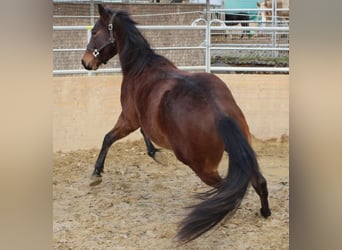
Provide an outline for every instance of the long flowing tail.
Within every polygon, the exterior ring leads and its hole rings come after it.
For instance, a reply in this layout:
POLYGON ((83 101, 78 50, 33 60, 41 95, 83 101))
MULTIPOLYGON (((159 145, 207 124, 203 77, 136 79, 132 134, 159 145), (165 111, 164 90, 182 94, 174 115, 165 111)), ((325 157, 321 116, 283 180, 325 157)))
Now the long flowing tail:
POLYGON ((197 205, 192 206, 193 209, 189 215, 181 222, 179 231, 176 238, 179 242, 186 243, 195 239, 212 228, 227 216, 231 216, 236 210, 240 204, 245 194, 248 187, 253 169, 258 166, 255 154, 249 143, 243 135, 237 123, 231 117, 222 117, 217 123, 217 129, 224 142, 224 144, 229 155, 229 168, 227 176, 223 180, 217 187, 205 193, 199 195, 199 198, 203 199, 204 201, 197 205))

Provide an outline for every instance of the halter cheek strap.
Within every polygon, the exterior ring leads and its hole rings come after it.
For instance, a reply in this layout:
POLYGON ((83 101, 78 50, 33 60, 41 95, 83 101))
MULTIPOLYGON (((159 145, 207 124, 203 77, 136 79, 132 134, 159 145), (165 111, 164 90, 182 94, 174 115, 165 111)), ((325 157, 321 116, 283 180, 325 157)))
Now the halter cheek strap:
POLYGON ((92 48, 88 43, 87 48, 87 50, 91 52, 92 52, 93 56, 101 61, 103 61, 97 56, 99 56, 101 51, 106 47, 110 45, 115 45, 115 40, 113 30, 113 22, 116 15, 116 13, 114 13, 111 18, 109 23, 107 27, 107 29, 109 32, 109 41, 101 46, 101 47, 97 49, 98 48, 92 48))

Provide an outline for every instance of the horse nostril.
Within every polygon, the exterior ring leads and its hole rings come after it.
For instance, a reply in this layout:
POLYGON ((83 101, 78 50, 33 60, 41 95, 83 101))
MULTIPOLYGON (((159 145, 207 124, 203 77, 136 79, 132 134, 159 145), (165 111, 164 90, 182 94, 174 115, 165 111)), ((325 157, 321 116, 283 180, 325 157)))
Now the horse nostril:
POLYGON ((85 69, 90 70, 91 70, 91 66, 87 65, 85 61, 84 61, 82 58, 81 63, 85 69))

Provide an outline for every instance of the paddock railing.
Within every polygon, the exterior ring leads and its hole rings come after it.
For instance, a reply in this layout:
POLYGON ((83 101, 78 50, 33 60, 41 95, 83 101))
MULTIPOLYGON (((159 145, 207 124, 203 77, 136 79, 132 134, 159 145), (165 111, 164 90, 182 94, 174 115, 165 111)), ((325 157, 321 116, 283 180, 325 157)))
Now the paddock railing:
MULTIPOLYGON (((208 21, 203 18, 198 18, 188 25, 137 25, 157 53, 164 55, 172 61, 181 69, 192 71, 221 72, 221 73, 238 72, 268 72, 289 73, 289 66, 282 67, 272 65, 254 66, 253 63, 247 63, 247 66, 237 66, 224 62, 225 58, 258 58, 288 58, 289 48, 289 28, 287 23, 281 25, 269 26, 263 25, 259 22, 250 22, 249 27, 243 27, 239 25, 233 26, 228 26, 221 18, 208 21), (159 41, 162 36, 164 41, 159 41)), ((54 63, 53 75, 63 75, 86 74, 90 75, 121 72, 120 64, 116 56, 106 65, 96 71, 88 71, 82 68, 80 61, 85 49, 90 36, 92 25, 53 25, 54 43, 54 47, 53 51, 54 63), (71 37, 76 34, 78 38, 76 42, 66 42, 71 37)), ((213 9, 209 11, 215 13, 218 9, 213 9)))

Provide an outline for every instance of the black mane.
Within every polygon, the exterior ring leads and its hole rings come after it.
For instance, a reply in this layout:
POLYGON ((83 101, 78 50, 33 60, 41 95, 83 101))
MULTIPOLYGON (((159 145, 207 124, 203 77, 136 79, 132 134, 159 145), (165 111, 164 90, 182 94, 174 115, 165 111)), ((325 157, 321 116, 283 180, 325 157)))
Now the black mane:
POLYGON ((148 42, 137 28, 136 26, 137 24, 130 16, 126 11, 118 11, 115 18, 114 25, 114 29, 117 28, 120 32, 121 39, 125 39, 122 41, 123 47, 119 53, 122 71, 125 73, 136 76, 142 73, 146 66, 150 65, 157 60, 164 63, 173 64, 165 58, 155 53, 148 42))

